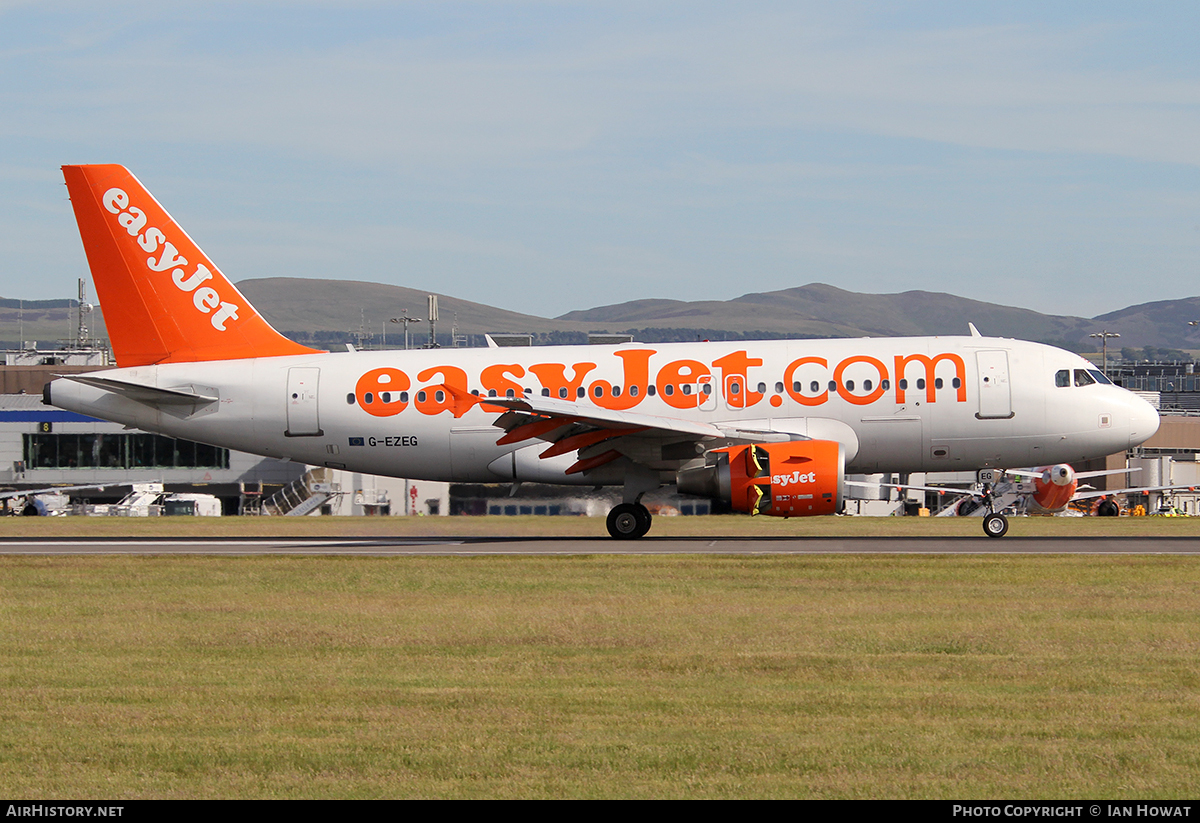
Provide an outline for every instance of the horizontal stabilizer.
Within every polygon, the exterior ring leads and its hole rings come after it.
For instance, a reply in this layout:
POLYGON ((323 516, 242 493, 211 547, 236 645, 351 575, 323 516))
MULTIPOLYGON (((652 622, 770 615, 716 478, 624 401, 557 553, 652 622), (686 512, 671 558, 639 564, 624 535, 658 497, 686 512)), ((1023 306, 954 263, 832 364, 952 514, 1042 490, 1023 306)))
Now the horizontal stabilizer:
POLYGON ((218 401, 216 394, 207 391, 199 392, 192 387, 161 388, 110 378, 82 375, 60 375, 61 378, 115 393, 136 401, 151 405, 201 405, 218 401))

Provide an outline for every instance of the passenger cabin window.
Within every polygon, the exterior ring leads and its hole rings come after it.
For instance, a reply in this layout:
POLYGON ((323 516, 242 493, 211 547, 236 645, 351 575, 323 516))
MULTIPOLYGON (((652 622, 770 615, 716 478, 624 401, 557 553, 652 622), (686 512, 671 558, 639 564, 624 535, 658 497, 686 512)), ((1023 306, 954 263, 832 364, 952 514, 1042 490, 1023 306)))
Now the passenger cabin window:
POLYGON ((1074 381, 1076 386, 1083 386, 1095 384, 1097 381, 1091 376, 1087 370, 1079 369, 1074 370, 1074 381))

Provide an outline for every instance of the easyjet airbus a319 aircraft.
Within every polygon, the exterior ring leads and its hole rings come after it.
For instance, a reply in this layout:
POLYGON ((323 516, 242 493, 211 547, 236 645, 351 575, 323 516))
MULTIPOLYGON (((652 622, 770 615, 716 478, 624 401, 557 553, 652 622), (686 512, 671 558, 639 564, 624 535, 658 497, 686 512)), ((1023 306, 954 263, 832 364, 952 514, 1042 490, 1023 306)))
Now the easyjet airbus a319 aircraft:
MULTIPOLYGON (((1063 463, 1107 455, 1142 443, 1158 429, 1158 415, 1149 404, 1106 380, 1090 363, 1071 353, 1035 343, 978 336, 577 346, 328 353, 302 346, 276 333, 134 176, 120 165, 87 165, 62 168, 119 368, 56 379, 44 390, 47 404, 142 429, 272 457, 367 473, 454 482, 528 482, 623 487, 623 501, 608 514, 608 530, 617 539, 646 535, 652 518, 640 498, 661 485, 724 501, 736 511, 786 517, 832 514, 841 508, 846 473, 953 471, 1063 463), (1062 379, 1062 372, 1092 379, 1062 379)), ((984 533, 999 537, 1008 527, 1002 515, 985 518, 984 533)))

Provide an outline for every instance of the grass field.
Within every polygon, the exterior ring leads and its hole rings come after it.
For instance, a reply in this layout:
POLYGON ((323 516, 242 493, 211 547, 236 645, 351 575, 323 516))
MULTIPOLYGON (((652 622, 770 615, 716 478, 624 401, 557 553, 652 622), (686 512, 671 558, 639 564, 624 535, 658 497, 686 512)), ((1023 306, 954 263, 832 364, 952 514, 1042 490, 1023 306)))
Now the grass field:
MULTIPOLYGON (((49 798, 218 797, 723 797, 1194 798, 1200 769, 1200 558, 1163 556, 711 557, 655 556, 414 558, 0 557, 0 796, 49 798)), ((1188 521, 1158 521, 1152 525, 1182 535, 1188 521)), ((849 529, 860 520, 826 518, 827 528, 849 529)), ((374 522, 354 521, 343 528, 372 529, 374 522)))

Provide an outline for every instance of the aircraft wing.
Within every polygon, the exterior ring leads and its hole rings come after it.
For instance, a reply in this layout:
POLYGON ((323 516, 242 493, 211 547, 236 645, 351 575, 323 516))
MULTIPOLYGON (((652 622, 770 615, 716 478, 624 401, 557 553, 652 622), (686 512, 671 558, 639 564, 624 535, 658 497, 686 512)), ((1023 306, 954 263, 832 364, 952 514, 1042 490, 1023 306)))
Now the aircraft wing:
POLYGON ((1079 493, 1073 496, 1072 501, 1115 495, 1142 494, 1153 492, 1180 491, 1189 491, 1193 492, 1197 490, 1196 485, 1176 484, 1161 486, 1128 488, 1104 491, 1097 490, 1079 493))
POLYGON ((640 464, 657 468, 696 458, 707 449, 699 443, 709 440, 713 447, 748 442, 766 442, 796 439, 801 435, 730 425, 711 424, 671 417, 605 409, 546 397, 500 398, 472 398, 469 402, 505 410, 494 424, 506 432, 496 441, 499 446, 530 440, 541 440, 551 444, 539 457, 548 458, 576 451, 579 458, 566 472, 572 474, 596 468, 622 456, 640 464))
POLYGON ((616 427, 623 428, 639 427, 645 429, 655 429, 667 433, 691 435, 698 438, 705 437, 721 438, 725 436, 724 430, 717 426, 700 422, 660 416, 610 410, 592 406, 584 408, 573 402, 542 397, 512 398, 481 398, 481 404, 499 406, 515 412, 545 418, 587 422, 602 428, 616 427))
MULTIPOLYGON (((1078 479, 1121 474, 1128 474, 1134 472, 1141 471, 1141 468, 1124 468, 1126 469, 1100 470, 1073 473, 1074 478, 1078 479)), ((1043 471, 1037 471, 1030 469, 1004 469, 1004 474, 1013 476, 1022 479, 1026 479, 1031 480, 1043 477, 1043 471)))
POLYGON ((910 490, 931 492, 943 495, 948 494, 960 495, 966 497, 980 496, 980 491, 953 488, 889 483, 872 483, 846 480, 844 484, 872 489, 879 488, 895 489, 899 491, 906 491, 910 490))
POLYGON ((1143 470, 1139 467, 1109 470, 1101 470, 1075 473, 1075 478, 1088 478, 1102 476, 1121 474, 1128 474, 1143 470))

